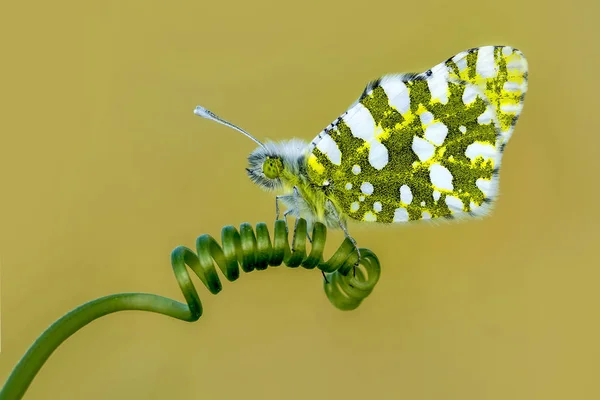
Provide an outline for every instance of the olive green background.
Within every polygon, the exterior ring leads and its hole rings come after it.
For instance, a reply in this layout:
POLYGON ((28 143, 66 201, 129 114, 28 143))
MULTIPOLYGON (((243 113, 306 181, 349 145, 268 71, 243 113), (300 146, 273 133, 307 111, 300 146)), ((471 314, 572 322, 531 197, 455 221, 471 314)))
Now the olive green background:
MULTIPOLYGON (((86 1, 21 2, 3 6, 0 172, 0 252, 2 296, 1 383, 37 336, 62 314, 91 299, 122 291, 150 292, 183 300, 170 268, 170 251, 179 244, 193 247, 196 237, 207 232, 219 239, 222 226, 265 221, 273 227, 274 197, 252 185, 245 175, 246 156, 256 146, 242 135, 192 114, 199 103, 264 139, 302 138, 309 141, 353 102, 368 81, 388 72, 422 71, 465 49, 483 45, 509 45, 521 49, 530 61, 529 90, 521 119, 504 155, 500 199, 492 216, 476 222, 351 230, 361 246, 374 250, 382 264, 382 279, 371 296, 354 312, 339 312, 324 297, 320 272, 281 268, 243 275, 217 296, 209 295, 196 278, 206 314, 193 325, 151 313, 126 312, 102 318, 83 329, 61 346, 39 373, 25 399, 347 399, 476 400, 597 399, 600 349, 598 239, 598 97, 597 4, 581 1, 426 2, 358 1, 147 2, 137 1, 86 1)), ((328 255, 341 243, 341 233, 329 234, 328 255)))

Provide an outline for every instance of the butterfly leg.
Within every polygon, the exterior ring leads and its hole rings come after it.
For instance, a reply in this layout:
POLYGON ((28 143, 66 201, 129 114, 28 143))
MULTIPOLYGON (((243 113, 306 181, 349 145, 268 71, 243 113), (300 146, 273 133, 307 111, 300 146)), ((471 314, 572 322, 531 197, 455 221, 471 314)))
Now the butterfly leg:
MULTIPOLYGON (((293 196, 294 208, 288 210, 284 213, 284 217, 291 213, 295 211, 295 223, 293 235, 292 246, 292 251, 294 250, 295 244, 297 229, 298 220, 300 216, 300 211, 299 204, 301 196, 297 187, 295 185, 293 192, 293 196)), ((326 283, 329 283, 324 271, 321 270, 322 275, 326 283)), ((307 230, 306 235, 308 240, 312 245, 312 240, 308 231, 307 230)), ((284 196, 279 196, 276 198, 282 197, 286 197, 284 196)), ((287 226, 287 218, 286 219, 286 228, 287 226)))
POLYGON ((291 210, 286 210, 283 214, 284 219, 285 221, 286 229, 286 233, 289 233, 288 225, 288 221, 287 219, 289 214, 292 213, 293 210, 289 209, 291 210))
POLYGON ((357 243, 353 237, 349 233, 346 226, 342 221, 333 204, 330 200, 327 200, 330 211, 334 216, 345 235, 351 242, 354 246, 357 253, 358 258, 354 265, 353 270, 353 275, 356 276, 356 268, 360 264, 361 258, 360 251, 358 247, 357 243))
MULTIPOLYGON (((276 209, 276 220, 280 220, 280 209, 279 202, 291 197, 292 196, 286 195, 278 195, 275 197, 276 209)), ((283 217, 285 222, 286 229, 286 233, 289 233, 287 216, 293 211, 292 209, 288 209, 283 213, 283 217)))
POLYGON ((282 195, 278 195, 275 197, 276 219, 277 220, 279 220, 280 213, 279 202, 283 197, 287 197, 282 195))
POLYGON ((299 202, 300 194, 298 189, 295 185, 293 191, 294 211, 295 222, 293 234, 292 245, 292 249, 295 247, 297 228, 300 213, 299 208, 299 202))
MULTIPOLYGON (((295 185, 294 187, 294 196, 295 208, 297 212, 296 219, 296 223, 298 222, 297 221, 300 216, 299 200, 301 199, 301 196, 297 187, 295 185)), ((308 240, 312 245, 312 239, 307 229, 306 236, 308 240)), ((296 230, 295 228, 294 233, 294 235, 296 230)))
MULTIPOLYGON (((289 233, 287 216, 293 213, 296 218, 296 223, 294 229, 294 234, 295 236, 297 225, 297 220, 299 217, 299 203, 301 199, 301 196, 296 186, 292 195, 279 195, 275 197, 276 205, 276 219, 279 220, 281 212, 279 203, 281 201, 287 204, 293 203, 294 204, 293 208, 286 210, 283 214, 286 226, 286 233, 289 233)), ((310 243, 312 243, 312 239, 307 231, 306 236, 310 243)))

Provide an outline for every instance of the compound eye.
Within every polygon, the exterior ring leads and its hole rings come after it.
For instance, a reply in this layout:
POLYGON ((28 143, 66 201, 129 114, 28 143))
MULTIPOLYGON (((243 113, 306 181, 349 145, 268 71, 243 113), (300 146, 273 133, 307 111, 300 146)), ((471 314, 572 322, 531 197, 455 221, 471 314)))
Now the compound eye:
POLYGON ((274 179, 278 178, 283 170, 283 164, 280 158, 272 158, 267 156, 263 164, 263 172, 266 177, 270 179, 274 179))

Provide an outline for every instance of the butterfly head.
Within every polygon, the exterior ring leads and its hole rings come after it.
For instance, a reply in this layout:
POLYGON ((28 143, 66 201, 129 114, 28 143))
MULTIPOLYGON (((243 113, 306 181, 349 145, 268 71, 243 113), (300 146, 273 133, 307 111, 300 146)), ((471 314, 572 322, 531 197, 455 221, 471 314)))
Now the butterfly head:
POLYGON ((282 185, 281 178, 285 168, 282 157, 269 150, 265 147, 257 147, 248 157, 248 167, 246 171, 250 179, 255 183, 265 189, 270 190, 279 189, 282 185))
POLYGON ((271 157, 267 156, 264 162, 262 167, 263 173, 268 179, 274 179, 279 178, 283 170, 283 163, 281 159, 277 157, 271 157))
POLYGON ((304 158, 304 151, 307 147, 305 142, 296 139, 279 142, 266 142, 264 145, 257 148, 249 155, 248 160, 249 166, 246 170, 251 180, 266 190, 275 190, 280 189, 287 183, 299 175, 304 158))

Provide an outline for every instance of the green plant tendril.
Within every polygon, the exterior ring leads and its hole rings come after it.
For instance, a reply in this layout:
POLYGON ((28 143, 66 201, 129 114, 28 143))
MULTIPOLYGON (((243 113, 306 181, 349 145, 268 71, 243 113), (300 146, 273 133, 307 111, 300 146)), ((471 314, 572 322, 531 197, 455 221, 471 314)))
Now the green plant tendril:
POLYGON ((214 262, 229 281, 234 281, 240 277, 238 263, 244 272, 266 269, 270 266, 278 266, 283 263, 292 269, 301 266, 307 269, 318 268, 324 272, 328 282, 324 282, 325 293, 332 304, 340 310, 351 310, 356 308, 372 291, 380 276, 380 264, 375 254, 367 249, 360 249, 361 261, 355 275, 350 273, 358 257, 351 241, 347 238, 327 262, 323 262, 323 252, 326 240, 326 227, 322 224, 316 223, 313 230, 311 253, 306 255, 306 220, 298 220, 294 249, 290 250, 286 225, 283 220, 276 220, 272 244, 265 222, 257 224, 255 233, 249 223, 241 224, 239 232, 232 226, 222 228, 222 247, 208 233, 196 239, 196 253, 183 246, 176 247, 170 256, 174 273, 187 304, 164 297, 145 293, 124 293, 105 296, 81 305, 54 322, 33 344, 15 367, 0 392, 0 400, 17 400, 22 398, 37 373, 58 346, 77 331, 96 319, 115 312, 129 310, 149 311, 191 322, 199 319, 203 311, 201 302, 186 267, 190 267, 212 294, 221 292, 222 285, 214 266, 214 262))

